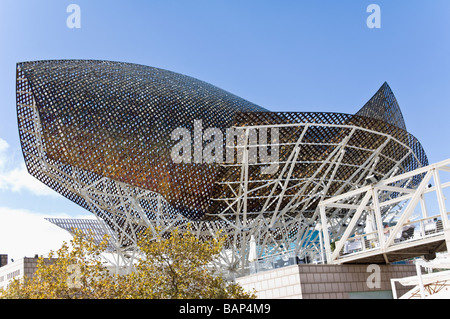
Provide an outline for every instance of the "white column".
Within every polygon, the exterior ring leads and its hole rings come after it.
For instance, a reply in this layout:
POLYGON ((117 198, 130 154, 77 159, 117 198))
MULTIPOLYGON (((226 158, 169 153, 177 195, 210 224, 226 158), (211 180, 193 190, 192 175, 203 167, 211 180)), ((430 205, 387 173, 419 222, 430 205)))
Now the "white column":
POLYGON ((324 206, 320 206, 320 210, 322 229, 322 233, 324 241, 325 248, 326 262, 327 263, 331 263, 331 251, 330 240, 328 232, 328 225, 324 206))

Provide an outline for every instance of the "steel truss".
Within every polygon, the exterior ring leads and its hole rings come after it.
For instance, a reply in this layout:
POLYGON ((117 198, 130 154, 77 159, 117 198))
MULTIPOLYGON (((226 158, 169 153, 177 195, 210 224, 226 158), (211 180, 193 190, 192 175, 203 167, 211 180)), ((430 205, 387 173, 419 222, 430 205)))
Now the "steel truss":
MULTIPOLYGON (((315 260, 321 262, 322 258, 322 246, 318 203, 326 199, 352 189, 356 189, 367 184, 366 177, 374 175, 383 178, 391 177, 400 172, 406 171, 412 157, 420 163, 409 145, 403 143, 387 134, 353 125, 299 123, 289 125, 283 124, 239 127, 250 137, 250 130, 287 128, 298 133, 295 138, 291 138, 289 142, 278 144, 289 150, 281 157, 285 160, 276 163, 279 167, 277 174, 266 180, 263 175, 249 179, 249 173, 261 167, 261 163, 248 163, 251 146, 258 148, 259 144, 236 146, 243 149, 244 159, 238 170, 239 179, 221 183, 223 188, 227 187, 232 190, 231 196, 225 196, 226 192, 222 192, 212 201, 219 201, 228 205, 218 214, 209 214, 210 217, 220 218, 231 226, 234 232, 228 232, 234 247, 240 247, 231 251, 233 260, 239 260, 242 267, 246 267, 250 239, 255 238, 258 248, 256 259, 276 254, 283 250, 292 250, 300 257, 315 250, 315 260), (303 149, 312 145, 321 145, 304 138, 310 134, 315 135, 318 129, 328 130, 337 129, 343 133, 339 141, 327 143, 327 150, 318 161, 302 160, 301 155, 303 149), (354 137, 362 134, 374 135, 379 142, 376 146, 372 145, 356 146, 354 137), (307 165, 319 165, 305 178, 298 178, 298 168, 307 165), (350 159, 355 149, 365 152, 364 161, 359 165, 353 164, 350 159), (399 159, 390 158, 386 151, 394 144, 403 151, 399 159), (260 202, 258 210, 248 210, 250 200, 260 202), (353 169, 345 175, 341 172, 349 167, 353 169)), ((348 213, 346 209, 336 209, 329 213, 331 218, 344 219, 348 213)), ((341 234, 345 227, 337 222, 332 229, 335 234, 341 234)), ((420 178, 410 182, 414 187, 420 178)))
MULTIPOLYGON (((291 148, 286 160, 277 162, 279 166, 278 175, 270 180, 264 180, 264 174, 258 182, 250 181, 248 172, 254 167, 260 168, 261 163, 251 163, 247 160, 250 147, 237 145, 236 150, 243 148, 244 160, 238 167, 241 178, 237 181, 221 182, 222 186, 230 188, 235 196, 214 198, 211 200, 226 203, 226 208, 215 214, 210 214, 211 220, 192 221, 175 212, 160 194, 100 176, 93 176, 91 172, 72 166, 68 175, 66 165, 46 157, 45 145, 40 136, 40 120, 35 102, 26 106, 31 112, 32 125, 26 133, 34 138, 23 139, 26 156, 33 158, 34 168, 44 173, 46 178, 50 179, 84 200, 89 210, 106 223, 116 233, 115 251, 121 260, 118 264, 130 267, 137 252, 137 241, 139 233, 148 227, 155 233, 168 233, 176 227, 186 230, 188 223, 200 238, 208 239, 214 236, 219 230, 228 235, 227 247, 221 257, 221 266, 230 273, 240 273, 248 268, 248 258, 251 236, 258 242, 257 258, 278 253, 283 250, 294 250, 300 257, 303 252, 315 250, 319 259, 321 255, 321 244, 316 228, 319 218, 318 202, 330 197, 329 188, 336 183, 336 174, 341 167, 355 167, 353 174, 346 180, 338 181, 341 185, 333 195, 337 195, 345 190, 357 188, 365 184, 365 177, 376 174, 390 177, 403 168, 411 153, 408 146, 386 134, 350 125, 337 125, 302 123, 289 126, 300 133, 297 138, 282 146, 291 148), (341 141, 327 145, 330 150, 310 177, 304 178, 292 178, 296 166, 311 163, 299 160, 302 147, 308 147, 312 144, 304 139, 308 132, 320 128, 334 127, 349 132, 341 141), (376 135, 385 140, 376 148, 363 148, 354 146, 349 143, 359 131, 376 135), (346 154, 356 149, 367 151, 367 159, 359 166, 346 162, 346 154), (382 154, 387 145, 393 142, 406 150, 404 155, 399 161, 382 154), (247 211, 248 199, 261 201, 264 205, 260 211, 247 211), (382 159, 392 162, 390 169, 386 172, 377 171, 376 164, 382 159), (268 195, 260 196, 257 193, 264 189, 268 195)), ((340 234, 345 229, 339 220, 344 210, 334 210, 330 216, 336 218, 336 223, 332 225, 333 233, 340 234)), ((266 127, 271 129, 280 128, 286 125, 271 125, 266 127)), ((259 127, 251 126, 244 128, 248 131, 259 127)), ((261 146, 253 143, 252 147, 261 146)))
POLYGON ((433 258, 435 252, 446 250, 450 245, 450 228, 449 213, 447 209, 445 192, 449 196, 450 186, 450 159, 377 182, 323 201, 319 204, 324 237, 327 262, 336 264, 366 260, 376 260, 375 256, 383 256, 384 262, 388 263, 395 260, 390 260, 389 256, 393 253, 397 261, 403 250, 403 259, 424 255, 428 258, 433 258), (335 210, 346 209, 349 213, 346 219, 336 218, 327 212, 335 210), (426 247, 422 251, 410 250, 414 247, 426 247), (421 180, 417 186, 412 185, 414 180, 421 180), (336 243, 334 249, 330 248, 332 242, 336 243))
POLYGON ((415 286, 412 289, 400 297, 400 299, 431 298, 448 299, 448 293, 450 289, 450 273, 449 268, 450 264, 448 259, 449 255, 448 254, 444 257, 439 257, 431 261, 417 260, 415 261, 417 275, 403 278, 391 278, 391 285, 394 299, 398 299, 396 284, 398 282, 404 286, 415 286), (422 274, 422 267, 429 272, 426 274, 422 274))
MULTIPOLYGON (((315 251, 319 260, 322 255, 318 203, 330 198, 366 186, 368 176, 376 176, 382 180, 428 165, 427 158, 419 142, 404 129, 403 119, 390 88, 385 84, 362 110, 362 115, 335 113, 303 112, 284 113, 270 112, 205 83, 166 71, 126 64, 92 61, 49 61, 19 64, 17 70, 17 110, 20 139, 27 169, 35 177, 62 195, 91 212, 106 224, 116 235, 115 249, 123 264, 131 267, 136 252, 139 233, 148 228, 156 235, 167 235, 176 227, 183 231, 189 228, 201 239, 210 239, 220 231, 228 237, 220 261, 221 269, 232 276, 247 271, 250 260, 262 258, 285 250, 294 251, 298 256, 315 251), (199 116, 208 127, 230 128, 242 132, 243 142, 233 141, 225 145, 241 158, 235 162, 220 162, 209 165, 184 163, 177 165, 170 161, 170 130, 188 124, 199 116), (264 162, 263 150, 273 155, 277 149, 278 156, 264 162), (271 132, 270 142, 254 132, 271 132), (250 250, 250 241, 256 242, 256 252, 250 250), (275 171, 260 170, 273 165, 277 167, 275 171), (272 132, 279 132, 278 138, 274 138, 272 132)), ((335 207, 326 212, 333 240, 339 238, 347 230, 343 222, 352 216, 348 207, 335 207)), ((422 181, 420 176, 412 180, 410 186, 415 187, 422 181)))

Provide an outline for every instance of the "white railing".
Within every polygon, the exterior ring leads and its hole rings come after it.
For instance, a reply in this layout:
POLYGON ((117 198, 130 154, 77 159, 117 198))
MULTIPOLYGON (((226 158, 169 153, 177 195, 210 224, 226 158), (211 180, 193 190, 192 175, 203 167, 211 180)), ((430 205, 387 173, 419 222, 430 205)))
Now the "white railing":
POLYGON ((339 263, 345 258, 358 254, 383 253, 389 250, 405 248, 426 241, 441 240, 444 236, 446 243, 450 241, 449 234, 445 235, 446 230, 450 229, 449 213, 446 208, 446 202, 450 189, 450 181, 443 181, 444 177, 450 180, 450 159, 445 161, 403 174, 324 201, 319 204, 327 263, 339 263), (330 238, 337 234, 330 234, 331 229, 330 224, 338 222, 330 219, 330 211, 337 208, 349 210, 347 225, 335 242, 335 246, 332 250, 330 238), (416 188, 400 186, 408 185, 411 180, 420 177, 421 181, 416 188), (429 212, 436 212, 432 217, 429 212))
POLYGON ((295 250, 291 250, 265 256, 261 257, 254 261, 249 263, 249 270, 250 274, 253 274, 293 265, 298 264, 304 264, 321 263, 322 261, 320 258, 320 252, 314 249, 303 250, 299 255, 295 250))
MULTIPOLYGON (((396 233, 392 246, 409 243, 415 241, 439 235, 442 235, 444 230, 442 220, 440 215, 438 215, 424 218, 406 223, 404 225, 401 232, 396 233)), ((351 254, 377 250, 381 247, 378 233, 377 231, 373 231, 362 234, 357 234, 346 240, 344 246, 340 252, 339 257, 348 256, 351 254)), ((395 227, 384 227, 383 232, 385 241, 389 238, 395 227)))

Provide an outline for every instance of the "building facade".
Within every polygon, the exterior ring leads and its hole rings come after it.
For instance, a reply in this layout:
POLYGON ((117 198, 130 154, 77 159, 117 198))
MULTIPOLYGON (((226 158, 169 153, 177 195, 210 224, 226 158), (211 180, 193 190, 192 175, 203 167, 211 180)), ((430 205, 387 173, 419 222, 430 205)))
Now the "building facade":
MULTIPOLYGON (((39 257, 35 256, 33 257, 24 257, 14 261, 10 263, 6 263, 0 267, 0 289, 6 289, 11 282, 16 279, 20 279, 24 277, 24 276, 31 277, 33 276, 36 270, 39 257)), ((3 260, 4 256, 5 256, 7 260, 7 255, 1 255, 3 260)))
MULTIPOLYGON (((381 265, 325 265, 303 264, 289 266, 238 278, 237 282, 247 291, 255 291, 258 299, 393 299, 391 279, 415 276, 417 271, 414 265, 401 264, 381 265)), ((397 284, 397 292, 400 297, 414 287, 397 284)))

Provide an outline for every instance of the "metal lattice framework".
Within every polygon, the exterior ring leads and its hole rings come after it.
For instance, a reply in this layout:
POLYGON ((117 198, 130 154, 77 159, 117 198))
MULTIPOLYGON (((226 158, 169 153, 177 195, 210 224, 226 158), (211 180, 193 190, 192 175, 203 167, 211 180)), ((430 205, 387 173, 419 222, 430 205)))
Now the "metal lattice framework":
POLYGON ((450 159, 392 177, 380 181, 322 201, 319 205, 324 238, 327 262, 336 264, 349 263, 388 263, 424 255, 430 259, 434 258, 436 253, 445 251, 450 243, 449 223, 449 213, 446 208, 446 193, 448 197, 449 185, 450 159), (337 209, 348 209, 347 219, 335 218, 326 212, 337 209), (333 234, 334 239, 339 239, 332 252, 329 238, 330 230, 334 231, 338 228, 332 225, 339 225, 340 234, 333 234), (418 186, 413 185, 416 180, 421 180, 418 186))
POLYGON ((108 243, 106 247, 106 251, 111 252, 117 250, 116 244, 118 240, 115 233, 108 227, 104 221, 95 219, 85 219, 63 218, 46 218, 46 220, 67 231, 73 235, 77 231, 81 231, 84 236, 91 237, 97 245, 99 244, 107 238, 108 238, 108 243))
POLYGON ((103 257, 108 268, 116 273, 128 273, 132 271, 134 259, 138 255, 138 251, 124 247, 120 244, 121 240, 118 236, 120 236, 121 232, 114 232, 105 222, 105 221, 97 217, 96 219, 63 218, 46 218, 46 220, 69 232, 72 236, 79 231, 85 236, 93 239, 97 246, 105 240, 108 241, 104 251, 101 256, 103 257))
MULTIPOLYGON (((321 200, 365 185, 367 177, 374 174, 381 178, 387 178, 427 165, 427 158, 419 142, 405 130, 403 118, 389 86, 385 83, 369 102, 355 115, 335 113, 283 113, 271 112, 209 84, 177 73, 140 65, 105 61, 66 60, 18 63, 17 68, 17 107, 20 139, 28 171, 42 182, 102 219, 116 233, 120 245, 134 250, 138 234, 148 227, 155 231, 169 232, 176 226, 183 228, 189 223, 201 238, 210 238, 220 229, 229 236, 223 258, 229 270, 241 269, 247 265, 250 237, 255 238, 258 245, 257 257, 274 253, 282 247, 295 249, 300 255, 303 250, 318 248, 318 237, 315 228, 319 215, 317 205, 321 200), (179 127, 195 132, 199 121, 203 127, 235 132, 234 138, 223 143, 224 150, 238 156, 235 162, 205 163, 195 158, 189 163, 174 163, 170 154, 175 143, 170 134, 179 127), (275 164, 277 169, 263 174, 261 169, 275 164), (277 157, 261 157, 263 151, 277 157), (264 139, 260 132, 270 133, 264 139)), ((346 211, 337 209, 329 214, 345 219, 346 211)), ((419 178, 409 186, 413 187, 420 182, 419 178)), ((194 141, 193 150, 200 146, 194 141)))

